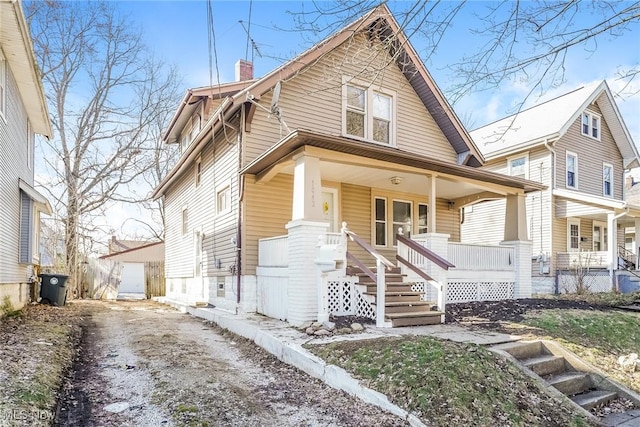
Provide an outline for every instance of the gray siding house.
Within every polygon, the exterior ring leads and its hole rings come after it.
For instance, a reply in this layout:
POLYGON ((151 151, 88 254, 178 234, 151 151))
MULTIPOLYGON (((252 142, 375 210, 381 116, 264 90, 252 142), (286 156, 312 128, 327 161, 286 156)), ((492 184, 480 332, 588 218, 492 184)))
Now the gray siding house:
MULTIPOLYGON (((532 244, 532 285, 534 293, 566 292, 575 290, 575 276, 587 273, 590 277, 585 283, 591 291, 610 291, 615 285, 615 271, 638 267, 637 248, 633 251, 625 250, 624 229, 640 221, 640 208, 626 202, 624 196, 625 172, 639 165, 638 153, 605 80, 573 91, 475 130, 469 133, 487 161, 483 168, 502 174, 521 177, 543 183, 548 189, 527 195, 527 232, 532 244)), ((502 239, 501 228, 504 221, 504 201, 484 201, 465 208, 462 229, 462 240, 492 244, 502 239)))
POLYGON ((0 303, 10 301, 14 308, 21 308, 28 300, 29 288, 34 279, 34 266, 39 264, 39 241, 40 213, 51 214, 51 208, 47 200, 34 189, 34 133, 48 137, 52 134, 41 81, 34 55, 32 44, 20 1, 0 2, 0 303))

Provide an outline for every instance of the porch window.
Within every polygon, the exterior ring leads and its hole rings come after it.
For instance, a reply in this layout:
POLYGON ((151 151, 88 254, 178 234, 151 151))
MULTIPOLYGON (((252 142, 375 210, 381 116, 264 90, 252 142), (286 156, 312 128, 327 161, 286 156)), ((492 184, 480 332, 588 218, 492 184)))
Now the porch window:
POLYGON ((568 239, 567 246, 568 251, 579 251, 580 247, 580 224, 579 220, 567 220, 567 230, 568 234, 567 239, 568 239))
POLYGON ((366 84, 361 87, 345 83, 350 80, 345 78, 344 93, 344 104, 343 133, 348 136, 389 145, 394 142, 394 96, 389 94, 374 90, 370 87, 365 88, 366 84))
POLYGON ((375 244, 378 246, 386 246, 386 198, 375 197, 375 244))
POLYGON ((593 222, 593 251, 608 251, 607 245, 608 237, 607 227, 603 223, 593 222))
POLYGON ((424 204, 418 204, 418 219, 417 234, 428 233, 428 205, 424 204))
POLYGON ((600 117, 593 113, 587 111, 582 114, 582 122, 581 126, 582 134, 600 140, 600 117))
POLYGON ((412 213, 412 203, 407 201, 393 200, 393 245, 397 246, 397 233, 401 227, 404 235, 408 237, 411 235, 412 213))
POLYGON ((230 199, 231 194, 229 184, 221 189, 217 193, 216 202, 216 210, 217 214, 225 213, 231 209, 231 197, 230 199))
POLYGON ((612 184, 613 166, 610 164, 603 163, 603 196, 612 196, 613 194, 612 184))
POLYGON ((577 154, 572 152, 567 151, 566 156, 566 188, 577 188, 577 179, 578 159, 577 154))
POLYGON ((510 176, 518 177, 528 179, 528 155, 522 155, 524 156, 513 157, 507 158, 508 166, 508 172, 510 176))

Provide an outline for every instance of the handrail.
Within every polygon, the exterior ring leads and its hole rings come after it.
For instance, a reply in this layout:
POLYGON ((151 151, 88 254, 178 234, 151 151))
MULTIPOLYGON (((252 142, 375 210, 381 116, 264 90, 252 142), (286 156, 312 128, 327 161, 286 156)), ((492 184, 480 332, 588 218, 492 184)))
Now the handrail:
POLYGON ((428 275, 421 269, 414 265, 410 262, 401 256, 400 255, 396 255, 396 259, 421 277, 427 281, 432 281, 435 280, 428 275))
POLYGON ((432 251, 403 236, 404 235, 397 234, 396 236, 398 241, 404 244, 428 259, 440 267, 445 270, 456 266, 432 251))
POLYGON ((396 266, 392 263, 376 250, 363 240, 356 234, 347 229, 343 229, 344 233, 353 241, 370 254, 375 258, 380 261, 390 270, 396 266))
POLYGON ((375 282, 377 279, 376 274, 357 258, 354 256, 349 252, 347 252, 346 255, 347 259, 351 260, 354 264, 358 267, 370 278, 375 282))

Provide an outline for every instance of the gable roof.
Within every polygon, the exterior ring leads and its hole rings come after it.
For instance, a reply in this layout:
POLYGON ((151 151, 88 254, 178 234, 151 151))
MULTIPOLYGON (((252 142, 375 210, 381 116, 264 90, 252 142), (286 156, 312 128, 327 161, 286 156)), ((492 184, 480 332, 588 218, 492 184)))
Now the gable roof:
MULTIPOLYGON (((437 86, 386 5, 382 4, 352 23, 261 78, 250 81, 229 83, 208 88, 188 90, 164 135, 165 142, 173 142, 180 131, 180 123, 185 124, 190 110, 185 106, 198 101, 193 97, 203 97, 210 96, 219 99, 226 95, 203 129, 212 130, 222 117, 226 118, 249 99, 259 100, 261 96, 273 89, 279 81, 287 79, 316 62, 355 34, 366 31, 384 40, 395 59, 396 64, 407 79, 454 149, 461 159, 466 159, 466 164, 475 167, 479 166, 484 162, 484 158, 444 96, 437 86)), ((177 173, 184 168, 184 163, 193 160, 193 153, 199 151, 200 145, 194 142, 156 189, 153 196, 158 198, 177 173)), ((200 138, 199 143, 204 143, 200 138)))
POLYGON ((33 131, 47 137, 52 137, 52 131, 39 69, 36 62, 32 42, 20 0, 8 1, 0 1, 0 45, 10 69, 17 83, 18 89, 32 127, 33 131))
POLYGON ((495 158, 556 140, 563 136, 587 107, 593 103, 597 103, 620 151, 625 161, 625 167, 629 167, 639 162, 637 149, 624 122, 606 81, 603 81, 578 88, 570 92, 477 129, 469 133, 486 158, 495 158))

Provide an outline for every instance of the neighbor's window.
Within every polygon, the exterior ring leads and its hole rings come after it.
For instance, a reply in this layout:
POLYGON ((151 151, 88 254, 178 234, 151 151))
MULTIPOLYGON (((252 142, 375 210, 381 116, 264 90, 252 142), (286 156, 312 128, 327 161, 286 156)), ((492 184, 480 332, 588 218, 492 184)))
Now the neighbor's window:
POLYGON ((613 196, 612 180, 613 170, 613 165, 604 163, 603 166, 603 196, 613 196))
POLYGON ((231 199, 230 186, 226 186, 217 192, 217 196, 216 198, 217 204, 216 211, 218 214, 223 213, 231 209, 231 199))
POLYGON ((568 251, 575 251, 579 250, 580 240, 580 225, 579 221, 568 220, 568 251))
POLYGON ((578 162, 577 153, 567 152, 566 157, 566 188, 577 188, 577 176, 578 162))
POLYGON ((394 113, 394 96, 374 90, 371 88, 366 89, 362 87, 347 84, 345 85, 344 120, 344 131, 346 135, 386 144, 392 144, 394 139, 394 125, 393 121, 394 113))
POLYGON ((509 175, 516 177, 524 178, 528 178, 528 155, 521 156, 508 158, 508 171, 509 175))
POLYGON ((582 134, 592 137, 599 140, 600 138, 600 117, 590 112, 584 112, 582 115, 582 124, 581 128, 582 130, 582 134))
POLYGON ((24 192, 20 190, 20 220, 19 243, 19 263, 31 263, 32 259, 32 251, 33 227, 33 200, 24 192))
POLYGON ((375 244, 378 246, 386 246, 386 217, 386 198, 375 197, 375 244))

